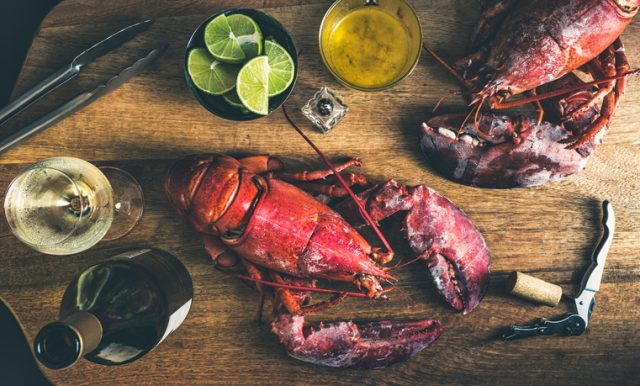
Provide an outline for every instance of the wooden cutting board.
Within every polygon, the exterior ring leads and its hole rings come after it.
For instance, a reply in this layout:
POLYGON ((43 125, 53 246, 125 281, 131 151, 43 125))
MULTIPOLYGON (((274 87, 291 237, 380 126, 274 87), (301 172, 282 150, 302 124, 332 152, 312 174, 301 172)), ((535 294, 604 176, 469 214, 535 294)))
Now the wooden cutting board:
MULTIPOLYGON (((556 383, 638 383, 640 379, 640 216, 640 82, 633 78, 604 145, 599 147, 583 173, 564 182, 529 189, 495 190, 469 188, 441 178, 425 163, 418 147, 418 128, 440 96, 458 87, 432 59, 424 56, 410 78, 387 92, 365 93, 346 89, 334 81, 322 64, 317 45, 318 27, 330 1, 94 0, 66 0, 47 16, 34 41, 13 95, 17 95, 103 37, 135 21, 155 17, 155 26, 138 38, 86 68, 81 77, 48 96, 1 130, 3 135, 24 125, 82 90, 93 88, 162 42, 172 44, 168 52, 154 66, 113 93, 0 157, 0 189, 4 192, 9 182, 25 165, 50 156, 65 155, 120 165, 140 179, 147 198, 144 220, 125 239, 102 243, 85 253, 66 257, 46 256, 29 249, 12 236, 4 219, 0 219, 0 293, 15 309, 32 339, 42 325, 55 319, 64 287, 82 269, 129 248, 153 245, 178 255, 192 273, 195 287, 194 306, 184 325, 144 359, 122 367, 103 367, 84 361, 67 370, 46 373, 55 384, 114 384, 399 383, 556 383), (410 361, 385 370, 365 371, 340 370, 318 367, 289 358, 267 325, 258 326, 251 320, 258 299, 252 289, 213 270, 196 235, 176 219, 161 190, 161 179, 169 160, 191 153, 217 152, 240 153, 271 153, 319 166, 314 153, 287 124, 280 111, 254 122, 236 123, 216 118, 201 107, 185 87, 182 65, 185 43, 196 26, 210 15, 222 9, 241 5, 263 9, 286 25, 303 54, 300 60, 300 77, 288 106, 299 107, 323 84, 335 90, 351 108, 345 120, 327 136, 306 128, 307 133, 333 160, 356 156, 364 161, 363 171, 379 182, 392 177, 404 183, 426 183, 456 202, 482 230, 492 254, 492 285, 480 308, 465 317, 452 311, 436 296, 423 265, 416 264, 397 273, 402 281, 387 303, 351 299, 312 320, 361 320, 438 318, 445 324, 445 332, 437 343, 410 361), (601 199, 611 199, 616 211, 617 229, 588 333, 579 337, 546 337, 505 343, 495 338, 505 326, 543 316, 555 316, 569 309, 566 304, 553 308, 532 305, 507 295, 501 287, 509 271, 520 270, 561 285, 567 294, 574 294, 599 235, 599 208, 601 199)), ((466 0, 414 0, 428 42, 450 62, 464 53, 464 45, 479 15, 477 4, 466 0)), ((640 66, 640 19, 636 19, 623 35, 631 65, 640 66)), ((448 98, 444 110, 462 110, 464 101, 448 98)), ((303 124, 304 118, 297 112, 293 118, 303 124)))

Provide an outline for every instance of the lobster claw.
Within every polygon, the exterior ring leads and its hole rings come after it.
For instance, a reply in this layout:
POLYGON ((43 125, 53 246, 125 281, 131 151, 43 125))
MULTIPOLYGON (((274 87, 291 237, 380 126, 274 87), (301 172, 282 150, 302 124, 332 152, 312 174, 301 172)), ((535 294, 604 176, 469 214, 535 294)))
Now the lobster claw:
POLYGON ((386 321, 358 324, 351 321, 345 322, 321 323, 315 327, 306 322, 303 316, 293 316, 289 314, 280 314, 275 316, 271 330, 277 335, 291 357, 310 363, 332 367, 369 369, 370 368, 383 368, 409 359, 432 344, 441 335, 443 328, 441 322, 436 320, 427 320, 408 322, 396 322, 386 321))
POLYGON ((490 256, 484 239, 477 228, 461 209, 436 191, 424 185, 420 185, 410 189, 414 204, 404 219, 406 237, 413 251, 425 259, 432 279, 438 291, 453 308, 466 314, 475 309, 479 304, 488 290, 490 278, 490 256))
MULTIPOLYGON (((436 288, 448 304, 458 311, 467 314, 477 307, 487 291, 490 278, 490 255, 483 237, 470 219, 456 205, 434 190, 424 185, 410 187, 391 180, 385 184, 371 189, 360 194, 363 204, 375 221, 379 221, 399 212, 405 212, 403 223, 404 235, 414 253, 425 262, 436 288)), ((355 206, 351 201, 345 201, 336 208, 340 213, 358 227, 363 224, 355 206)))
POLYGON ((464 125, 460 134, 456 134, 465 115, 452 114, 433 117, 421 127, 421 147, 427 158, 438 171, 446 177, 464 184, 481 187, 504 188, 532 186, 555 181, 577 173, 583 169, 594 147, 592 142, 576 150, 568 149, 562 141, 571 134, 561 126, 546 122, 539 124, 534 120, 526 117, 515 118, 489 114, 479 114, 477 121, 479 131, 473 121, 464 125))

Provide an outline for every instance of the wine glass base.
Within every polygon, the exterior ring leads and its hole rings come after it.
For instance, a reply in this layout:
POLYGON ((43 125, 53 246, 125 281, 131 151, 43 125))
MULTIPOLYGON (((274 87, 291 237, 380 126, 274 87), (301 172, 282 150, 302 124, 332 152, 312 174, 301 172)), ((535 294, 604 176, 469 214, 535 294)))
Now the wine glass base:
POLYGON ((142 217, 144 206, 144 198, 142 189, 133 176, 121 169, 109 166, 99 168, 102 173, 107 177, 112 187, 113 193, 114 215, 112 224, 104 238, 105 241, 118 239, 128 234, 137 224, 142 217))

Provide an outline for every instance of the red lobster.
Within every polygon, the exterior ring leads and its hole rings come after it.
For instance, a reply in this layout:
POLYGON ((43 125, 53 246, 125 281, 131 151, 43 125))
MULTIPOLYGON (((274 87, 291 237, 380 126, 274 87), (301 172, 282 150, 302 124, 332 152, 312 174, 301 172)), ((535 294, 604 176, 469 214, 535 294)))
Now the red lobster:
POLYGON ((619 37, 638 11, 640 0, 533 0, 529 1, 507 0, 493 0, 485 2, 482 19, 473 33, 470 46, 473 53, 459 62, 457 66, 463 75, 443 62, 430 48, 426 47, 464 86, 470 94, 473 108, 467 116, 459 114, 435 116, 422 125, 422 148, 427 157, 442 174, 459 182, 475 186, 504 188, 542 184, 569 176, 582 170, 595 147, 602 139, 626 86, 626 76, 632 74, 619 37), (479 112, 485 101, 495 110, 534 102, 539 112, 538 119, 479 112), (587 74, 595 80, 587 83, 574 74, 575 69, 587 74), (507 101, 511 96, 527 92, 529 97, 514 101, 507 101), (542 121, 544 112, 550 121, 542 121))
MULTIPOLYGON (((205 246, 218 268, 254 282, 261 295, 260 311, 266 286, 274 286, 274 316, 272 327, 291 356, 304 361, 336 367, 383 367, 409 358, 430 345, 442 332, 441 322, 433 320, 406 322, 377 322, 361 325, 350 322, 329 323, 312 326, 304 321, 304 315, 330 306, 348 295, 381 298, 387 290, 382 285, 395 279, 384 266, 393 256, 371 246, 346 219, 353 218, 356 226, 360 218, 353 201, 344 201, 338 209, 342 215, 303 190, 333 197, 345 196, 344 187, 317 183, 333 173, 325 170, 295 173, 283 171, 284 163, 275 157, 257 156, 238 159, 222 155, 203 155, 177 161, 167 174, 164 185, 167 197, 182 219, 205 236, 205 246), (353 283, 361 292, 348 292, 315 288, 316 279, 353 283), (332 300, 308 305, 311 291, 336 293, 332 300), (249 276, 229 270, 239 259, 249 276), (284 181, 299 183, 298 187, 284 181)), ((358 198, 376 222, 398 213, 404 213, 403 224, 405 235, 418 260, 424 261, 438 290, 455 309, 467 313, 477 306, 488 288, 490 257, 483 238, 471 221, 453 203, 426 186, 409 187, 390 181, 381 186, 371 186, 362 175, 350 173, 348 177, 349 184, 364 186, 358 198)), ((335 168, 339 172, 360 162, 351 160, 335 168)))

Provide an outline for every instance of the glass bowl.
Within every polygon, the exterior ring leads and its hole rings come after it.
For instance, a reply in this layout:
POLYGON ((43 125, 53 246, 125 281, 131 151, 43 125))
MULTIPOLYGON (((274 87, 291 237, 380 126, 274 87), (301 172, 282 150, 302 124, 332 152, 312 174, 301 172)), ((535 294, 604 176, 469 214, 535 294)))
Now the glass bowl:
POLYGON ((363 91, 378 91, 387 89, 397 84, 407 77, 417 65, 421 52, 423 40, 420 22, 412 6, 404 0, 338 0, 326 11, 320 27, 319 36, 320 52, 325 65, 335 78, 343 84, 351 88, 363 91), (385 83, 373 86, 367 86, 359 85, 344 78, 337 69, 330 52, 330 43, 331 35, 342 20, 350 13, 363 7, 377 7, 396 19, 406 29, 408 41, 408 51, 405 62, 397 76, 385 83))

